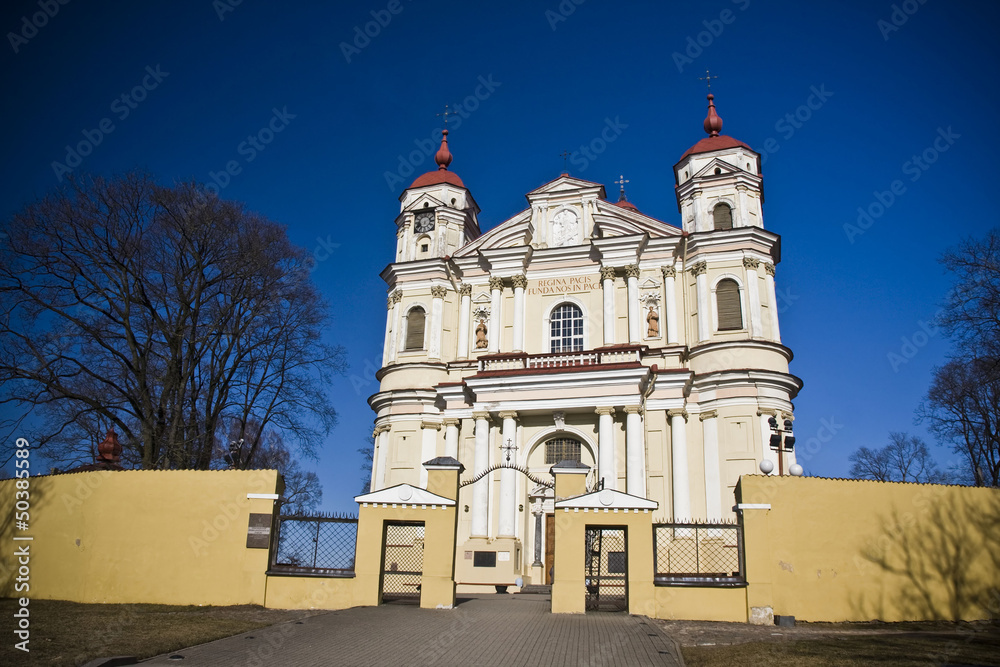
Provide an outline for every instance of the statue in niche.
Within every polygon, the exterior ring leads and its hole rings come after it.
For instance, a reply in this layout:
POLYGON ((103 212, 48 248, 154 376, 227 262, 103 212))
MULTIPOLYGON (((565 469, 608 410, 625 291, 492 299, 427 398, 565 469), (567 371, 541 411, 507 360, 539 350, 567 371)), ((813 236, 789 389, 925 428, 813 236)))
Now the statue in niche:
POLYGON ((647 334, 647 338, 658 338, 660 335, 659 316, 653 305, 649 305, 648 313, 646 319, 648 325, 647 334))
POLYGON ((475 344, 476 349, 485 349, 488 347, 487 328, 484 320, 480 318, 475 330, 476 339, 475 344))
POLYGON ((576 213, 565 208, 552 218, 552 235, 551 233, 552 246, 559 246, 568 245, 574 242, 577 237, 578 225, 578 217, 576 213))

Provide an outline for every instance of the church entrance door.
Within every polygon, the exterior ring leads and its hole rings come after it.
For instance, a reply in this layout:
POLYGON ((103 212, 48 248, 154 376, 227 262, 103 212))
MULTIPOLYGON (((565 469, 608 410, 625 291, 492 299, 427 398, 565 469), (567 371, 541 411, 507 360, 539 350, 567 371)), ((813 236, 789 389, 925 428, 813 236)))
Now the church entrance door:
POLYGON ((380 603, 404 603, 419 604, 424 546, 424 522, 386 522, 384 526, 383 538, 380 598, 380 603))
POLYGON ((547 585, 552 585, 552 578, 554 564, 555 546, 555 527, 554 514, 545 514, 545 541, 544 580, 547 585))

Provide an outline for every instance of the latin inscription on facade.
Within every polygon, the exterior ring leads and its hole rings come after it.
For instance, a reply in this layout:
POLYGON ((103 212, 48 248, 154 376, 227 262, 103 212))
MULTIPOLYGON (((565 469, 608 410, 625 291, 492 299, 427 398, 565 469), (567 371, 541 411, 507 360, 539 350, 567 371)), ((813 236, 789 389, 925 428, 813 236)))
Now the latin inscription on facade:
POLYGON ((529 295, 536 294, 565 294, 579 292, 587 292, 599 288, 598 280, 596 276, 582 276, 580 277, 573 277, 541 279, 530 283, 526 291, 529 295))

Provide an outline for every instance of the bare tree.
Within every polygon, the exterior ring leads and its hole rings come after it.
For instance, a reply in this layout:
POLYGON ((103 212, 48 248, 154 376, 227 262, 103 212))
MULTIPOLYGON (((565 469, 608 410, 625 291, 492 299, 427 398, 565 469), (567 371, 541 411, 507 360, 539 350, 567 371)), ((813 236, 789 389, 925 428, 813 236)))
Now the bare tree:
POLYGON ((929 483, 947 483, 948 475, 940 470, 930 454, 929 448, 921 438, 901 432, 891 432, 889 436, 889 444, 876 450, 863 446, 850 456, 851 465, 850 474, 854 478, 882 481, 929 483))
POLYGON ((95 424, 112 426, 121 434, 124 461, 145 468, 209 468, 225 423, 257 424, 243 435, 251 458, 269 429, 279 429, 309 455, 336 421, 336 413, 324 389, 330 375, 343 370, 343 352, 321 341, 327 310, 305 269, 306 253, 289 242, 284 228, 234 203, 218 199, 193 183, 162 188, 146 174, 132 173, 116 179, 82 179, 19 212, 4 226, 7 238, 0 248, 0 399, 17 413, 5 426, 12 428, 31 411, 44 420, 35 442, 56 463, 82 459, 95 424))
POLYGON ((981 239, 968 239, 942 256, 942 263, 955 277, 955 284, 938 319, 956 347, 949 362, 936 369, 925 401, 918 412, 920 419, 928 422, 932 432, 961 456, 971 481, 980 486, 1000 486, 1000 230, 993 230, 981 239))
POLYGON ((253 423, 245 424, 233 418, 229 429, 230 439, 225 451, 220 453, 219 458, 232 468, 247 469, 275 469, 281 474, 284 484, 284 488, 280 500, 283 514, 302 514, 317 508, 322 500, 322 485, 316 473, 302 470, 297 460, 292 457, 279 432, 273 429, 260 438, 256 437, 259 424, 253 423), (233 439, 234 436, 239 436, 249 431, 259 443, 252 451, 244 438, 233 439))
POLYGON ((357 452, 362 455, 362 463, 361 470, 362 474, 361 481, 362 481, 360 494, 368 493, 371 489, 374 456, 375 440, 374 435, 367 438, 369 445, 358 449, 357 452))
POLYGON ((930 429, 942 442, 949 443, 962 458, 975 486, 1000 486, 1000 365, 992 358, 953 359, 936 370, 925 402, 919 412, 920 418, 928 423, 930 429))

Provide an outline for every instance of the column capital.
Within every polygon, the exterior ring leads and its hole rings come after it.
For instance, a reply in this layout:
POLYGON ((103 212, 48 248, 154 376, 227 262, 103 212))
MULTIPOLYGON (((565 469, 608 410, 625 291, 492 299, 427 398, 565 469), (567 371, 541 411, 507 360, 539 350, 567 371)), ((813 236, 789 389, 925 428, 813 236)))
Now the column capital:
POLYGON ((764 268, 767 275, 774 277, 775 275, 775 265, 772 263, 765 263, 764 268))
POLYGON ((387 432, 390 431, 390 426, 386 424, 378 425, 374 428, 373 433, 373 437, 377 437, 379 435, 383 432, 387 432))
POLYGON ((523 274, 519 274, 511 277, 512 285, 515 289, 519 288, 523 289, 527 287, 527 278, 523 274))
POLYGON ((676 269, 672 266, 665 266, 660 269, 664 278, 674 278, 676 275, 676 269))
POLYGON ((595 413, 602 416, 607 415, 614 416, 616 411, 614 407, 599 407, 595 409, 595 413))
POLYGON ((678 409, 671 409, 666 412, 670 418, 677 417, 683 417, 686 423, 688 419, 688 413, 685 409, 682 408, 678 409))
POLYGON ((460 419, 453 417, 444 417, 441 423, 445 426, 456 426, 460 424, 460 419))
POLYGON ((491 421, 491 414, 487 411, 477 411, 472 414, 474 420, 484 420, 488 422, 491 421))
POLYGON ((638 278, 640 274, 640 270, 638 264, 630 264, 625 267, 625 271, 626 277, 631 278, 638 278))
POLYGON ((498 417, 503 420, 509 419, 518 420, 518 413, 515 411, 504 411, 498 413, 498 417))
POLYGON ((740 184, 736 186, 737 191, 744 192, 748 191, 749 188, 745 185, 740 184))
POLYGON ((699 418, 702 422, 708 419, 714 419, 718 417, 718 410, 709 410, 699 414, 699 418))
POLYGON ((606 267, 608 266, 600 268, 600 274, 601 280, 614 280, 616 276, 616 271, 614 267, 606 267))
POLYGON ((694 276, 698 276, 707 273, 707 262, 702 261, 693 265, 690 270, 694 276))
POLYGON ((421 421, 421 429, 429 429, 440 430, 442 424, 437 422, 421 421))
POLYGON ((743 257, 743 263, 744 267, 750 269, 757 270, 761 262, 757 258, 749 257, 743 257))
POLYGON ((623 411, 627 414, 642 414, 643 410, 641 406, 631 405, 633 406, 625 406, 623 411))
POLYGON ((431 297, 438 299, 442 299, 446 296, 447 292, 447 288, 443 286, 438 285, 431 287, 431 297))
POLYGON ((388 295, 387 300, 389 308, 398 303, 402 301, 402 292, 398 289, 393 291, 388 295))
POLYGON ((503 278, 496 276, 491 276, 489 280, 489 286, 491 290, 503 290, 503 278))
POLYGON ((460 287, 460 296, 471 296, 472 292, 472 285, 467 283, 463 283, 460 287))

